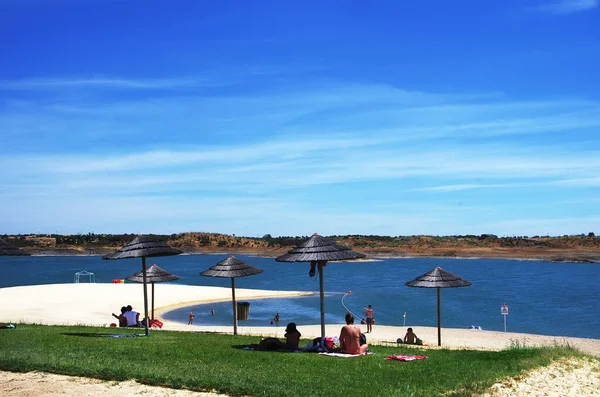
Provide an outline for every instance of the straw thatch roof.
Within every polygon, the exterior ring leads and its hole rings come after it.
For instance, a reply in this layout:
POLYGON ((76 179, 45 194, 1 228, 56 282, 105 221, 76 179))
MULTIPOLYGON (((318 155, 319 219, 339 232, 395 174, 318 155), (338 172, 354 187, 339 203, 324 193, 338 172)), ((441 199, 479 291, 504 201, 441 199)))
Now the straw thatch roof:
POLYGON ((148 257, 165 256, 178 255, 182 253, 180 250, 170 247, 163 242, 154 237, 150 237, 138 236, 132 241, 124 246, 115 253, 104 256, 103 259, 110 259, 108 260, 131 258, 148 257))
POLYGON ((406 283, 406 286, 422 288, 449 288, 470 286, 472 283, 463 279, 458 276, 451 273, 438 266, 432 270, 418 277, 414 280, 406 283))
POLYGON ((0 256, 30 256, 30 254, 21 250, 18 248, 1 239, 0 240, 0 256))
POLYGON ((210 277, 230 278, 239 277, 243 277, 261 273, 264 270, 256 268, 233 256, 230 256, 225 259, 220 261, 215 265, 208 269, 200 273, 200 275, 210 277))
MULTIPOLYGON (((161 282, 178 280, 179 277, 166 271, 155 264, 152 264, 146 271, 146 281, 149 283, 161 282)), ((143 272, 137 272, 131 276, 126 278, 126 280, 134 282, 143 282, 143 272)))
POLYGON ((301 262, 324 261, 335 261, 355 259, 360 258, 364 258, 365 254, 353 251, 350 247, 337 244, 335 240, 321 236, 316 233, 305 242, 299 245, 285 254, 276 258, 277 262, 301 262))

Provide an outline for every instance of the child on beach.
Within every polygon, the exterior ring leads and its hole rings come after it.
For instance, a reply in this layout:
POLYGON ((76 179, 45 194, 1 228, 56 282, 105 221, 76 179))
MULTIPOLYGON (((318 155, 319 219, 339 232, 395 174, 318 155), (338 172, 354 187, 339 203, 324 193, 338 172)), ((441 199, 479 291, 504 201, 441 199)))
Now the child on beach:
POLYGON ((188 316, 188 325, 192 325, 193 323, 193 322, 195 315, 193 312, 190 312, 188 316))
POLYGON ((403 341, 407 344, 414 344, 421 345, 423 344, 422 340, 418 338, 416 334, 414 333, 412 328, 409 327, 403 341))
POLYGON ((112 316, 118 319, 119 321, 119 327, 126 327, 127 325, 127 320, 124 315, 127 311, 127 307, 125 306, 124 305, 121 309, 121 314, 119 315, 114 314, 116 313, 112 313, 112 316))

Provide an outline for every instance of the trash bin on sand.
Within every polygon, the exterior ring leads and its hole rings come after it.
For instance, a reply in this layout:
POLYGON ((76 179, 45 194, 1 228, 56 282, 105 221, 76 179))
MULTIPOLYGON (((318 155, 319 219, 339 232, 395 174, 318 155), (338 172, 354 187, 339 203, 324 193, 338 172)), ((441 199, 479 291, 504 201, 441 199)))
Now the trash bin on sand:
POLYGON ((237 320, 248 320, 249 314, 250 303, 248 302, 237 302, 237 320))

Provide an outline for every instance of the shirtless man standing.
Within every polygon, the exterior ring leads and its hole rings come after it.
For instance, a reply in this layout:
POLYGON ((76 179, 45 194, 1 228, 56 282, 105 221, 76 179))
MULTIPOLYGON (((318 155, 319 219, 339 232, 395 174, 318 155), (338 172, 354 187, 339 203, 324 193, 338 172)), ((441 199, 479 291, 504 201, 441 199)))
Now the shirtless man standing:
POLYGON ((371 305, 367 305, 369 306, 366 308, 365 307, 366 322, 367 326, 367 330, 366 332, 368 333, 372 331, 373 317, 373 310, 371 305))
POLYGON ((342 328, 339 339, 342 353, 353 354, 363 354, 367 352, 368 344, 360 345, 360 327, 354 325, 354 318, 351 313, 347 313, 345 317, 347 325, 342 328))

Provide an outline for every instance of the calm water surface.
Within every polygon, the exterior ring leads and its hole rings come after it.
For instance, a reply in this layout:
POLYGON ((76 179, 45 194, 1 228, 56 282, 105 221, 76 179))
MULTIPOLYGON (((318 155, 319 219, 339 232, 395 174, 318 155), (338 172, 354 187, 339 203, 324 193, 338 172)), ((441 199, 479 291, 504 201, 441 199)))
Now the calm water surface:
MULTIPOLYGON (((503 317, 500 313, 501 304, 508 303, 507 331, 584 337, 600 339, 600 307, 598 299, 600 275, 600 264, 556 263, 494 259, 462 259, 412 258, 407 259, 387 259, 377 262, 347 263, 330 263, 325 267, 326 319, 327 323, 342 323, 345 312, 341 299, 347 291, 353 292, 343 300, 347 307, 356 314, 362 313, 366 305, 373 304, 377 324, 403 325, 403 313, 407 312, 406 325, 436 326, 436 289, 409 288, 404 284, 438 265, 474 283, 470 287, 441 289, 442 327, 466 328, 476 324, 484 329, 502 331, 504 327, 503 317)), ((108 282, 116 278, 124 278, 141 269, 141 259, 106 261, 98 257, 0 257, 0 287, 73 282, 74 273, 85 269, 94 273, 96 282, 108 282)), ((308 263, 277 263, 274 259, 237 255, 241 259, 264 270, 262 274, 236 279, 236 287, 279 290, 319 291, 318 277, 310 278, 308 263)), ((240 322, 241 325, 259 326, 268 325, 275 312, 280 312, 282 324, 293 321, 300 325, 319 323, 318 292, 316 296, 288 299, 270 299, 251 301, 249 321, 240 322)), ((226 256, 223 255, 189 255, 172 257, 148 258, 148 264, 154 263, 182 278, 172 283, 230 287, 230 279, 218 279, 199 276, 199 272, 207 269, 226 256)), ((165 319, 186 322, 190 309, 196 313, 195 324, 230 325, 232 313, 231 301, 176 310, 166 314, 165 319), (215 308, 215 316, 210 315, 210 308, 215 308)))

